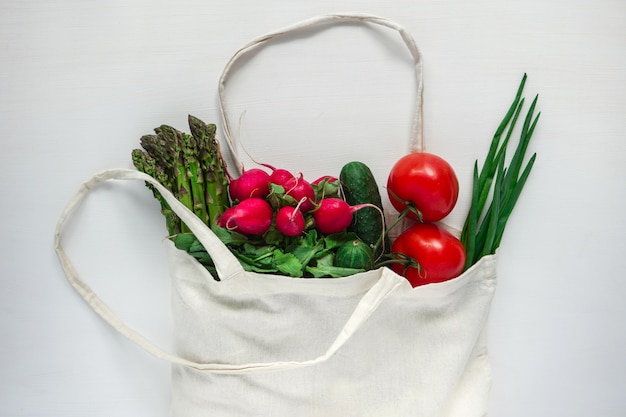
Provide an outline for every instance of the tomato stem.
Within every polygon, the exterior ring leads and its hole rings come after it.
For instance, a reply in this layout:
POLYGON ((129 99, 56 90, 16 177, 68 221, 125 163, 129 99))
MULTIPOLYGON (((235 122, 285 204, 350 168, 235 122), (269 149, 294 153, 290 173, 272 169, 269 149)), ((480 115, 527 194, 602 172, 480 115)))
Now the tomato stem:
MULTIPOLYGON (((409 212, 413 212, 412 209, 412 203, 409 203, 405 209, 401 212, 397 218, 389 227, 385 229, 383 233, 377 240, 373 247, 374 253, 378 253, 378 249, 384 244, 385 239, 391 230, 397 226, 407 216, 409 212)), ((384 226, 384 221, 383 224, 384 226)))
POLYGON ((388 189, 389 194, 397 201, 400 202, 406 206, 405 210, 401 212, 406 214, 403 215, 409 214, 404 212, 408 211, 407 210, 415 215, 419 222, 423 222, 423 216, 420 210, 418 209, 417 208, 413 202, 408 200, 404 200, 398 197, 393 191, 389 190, 388 189))
POLYGON ((388 259, 376 263, 375 268, 381 267, 394 264, 400 264, 404 265, 403 274, 410 268, 416 268, 419 272, 421 277, 423 269, 417 260, 405 254, 397 252, 392 252, 387 255, 388 259))

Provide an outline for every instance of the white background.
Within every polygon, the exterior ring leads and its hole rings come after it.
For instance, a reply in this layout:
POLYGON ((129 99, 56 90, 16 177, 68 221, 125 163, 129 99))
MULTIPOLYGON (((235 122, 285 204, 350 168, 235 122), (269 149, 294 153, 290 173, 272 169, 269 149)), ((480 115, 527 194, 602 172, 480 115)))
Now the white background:
MULTIPOLYGON (((135 347, 98 318, 67 283, 53 250, 53 231, 64 206, 81 183, 102 168, 132 168, 129 155, 141 136, 164 122, 185 131, 187 113, 220 125, 216 85, 224 64, 239 47, 256 36, 318 14, 349 11, 366 12, 390 18, 406 27, 417 41, 425 60, 424 127, 428 150, 444 157, 456 168, 462 188, 459 203, 447 222, 460 228, 468 205, 471 169, 475 159, 481 160, 524 72, 529 76, 525 94, 530 100, 538 92, 541 117, 529 150, 538 154, 537 162, 507 229, 500 251, 499 284, 488 325, 494 382, 488 414, 499 417, 622 416, 626 410, 626 303, 625 182, 626 126, 626 2, 621 0, 427 1, 227 1, 34 1, 3 0, 0 4, 0 228, 0 416, 167 416, 169 399, 169 366, 135 347)), ((415 94, 409 58, 395 32, 351 25, 331 29, 266 48, 232 77, 227 91, 243 144, 258 160, 302 171, 306 174, 336 173, 342 163, 358 158, 372 165, 379 178, 405 150, 415 94)), ((141 183, 106 186, 93 193, 68 227, 65 245, 80 272, 120 315, 160 345, 170 348, 169 284, 162 240, 166 231, 156 203, 141 183)))

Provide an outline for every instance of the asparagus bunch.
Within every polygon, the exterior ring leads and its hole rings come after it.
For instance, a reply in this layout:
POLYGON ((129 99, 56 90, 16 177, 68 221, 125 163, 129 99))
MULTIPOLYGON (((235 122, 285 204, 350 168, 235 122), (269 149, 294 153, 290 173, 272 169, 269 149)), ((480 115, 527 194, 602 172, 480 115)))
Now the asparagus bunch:
MULTIPOLYGON (((228 181, 225 164, 215 135, 217 127, 213 124, 206 124, 196 117, 189 115, 188 119, 191 135, 177 130, 169 125, 162 125, 154 129, 155 134, 143 135, 140 140, 142 149, 134 149, 131 154, 134 166, 140 171, 152 176, 168 189, 187 207, 208 225, 214 224, 215 220, 229 205, 227 189, 228 181)), ((166 227, 170 236, 189 232, 187 226, 181 222, 162 197, 150 184, 146 184, 153 192, 160 204, 162 213, 166 220, 166 227)))

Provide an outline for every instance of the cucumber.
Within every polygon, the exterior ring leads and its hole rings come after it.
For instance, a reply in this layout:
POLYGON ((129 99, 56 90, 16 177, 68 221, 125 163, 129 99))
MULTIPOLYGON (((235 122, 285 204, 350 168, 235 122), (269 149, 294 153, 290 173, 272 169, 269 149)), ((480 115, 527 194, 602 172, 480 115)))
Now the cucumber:
MULTIPOLYGON (((352 206, 360 204, 370 203, 375 205, 382 211, 383 209, 381 197, 376 181, 371 171, 368 166, 361 162, 353 161, 344 165, 340 173, 340 179, 344 198, 346 202, 352 206)), ((349 230, 353 231, 359 238, 372 247, 377 242, 383 232, 383 220, 379 211, 371 207, 367 207, 357 211, 354 215, 349 230)))
POLYGON ((359 239, 354 240, 346 243, 339 247, 335 256, 334 265, 338 267, 351 268, 369 270, 373 268, 373 256, 371 247, 367 244, 359 239))

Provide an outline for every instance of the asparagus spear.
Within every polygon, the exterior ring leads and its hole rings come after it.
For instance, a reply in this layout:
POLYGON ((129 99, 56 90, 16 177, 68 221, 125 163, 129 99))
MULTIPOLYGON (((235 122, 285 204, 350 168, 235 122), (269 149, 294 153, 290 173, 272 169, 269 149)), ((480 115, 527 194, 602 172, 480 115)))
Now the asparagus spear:
MULTIPOLYGON (((168 176, 165 172, 162 167, 158 165, 154 158, 146 152, 140 149, 135 149, 131 152, 133 163, 138 170, 147 174, 155 178, 167 188, 170 189, 171 187, 168 176)), ((161 206, 161 211, 165 218, 166 222, 166 227, 170 236, 180 233, 180 220, 177 215, 173 212, 168 204, 158 191, 151 184, 146 182, 146 186, 151 189, 155 197, 161 206)))
POLYGON ((200 166, 197 143, 194 137, 184 133, 178 134, 182 144, 182 152, 184 163, 186 166, 190 187, 190 191, 192 203, 192 210, 205 224, 209 224, 209 218, 205 196, 205 184, 204 175, 200 166))
MULTIPOLYGON (((164 153, 174 157, 171 161, 173 170, 172 168, 173 183, 174 187, 173 191, 177 198, 187 207, 193 210, 193 203, 191 193, 191 187, 184 156, 181 132, 168 125, 162 125, 154 130, 164 142, 164 153)), ((184 232, 189 230, 184 225, 180 228, 184 232)))
POLYGON ((214 224, 218 216, 229 206, 229 202, 227 190, 228 184, 228 177, 226 173, 226 166, 220 150, 219 143, 216 139, 216 124, 206 124, 196 117, 189 115, 188 121, 192 135, 195 139, 198 151, 198 159, 204 176, 205 184, 205 198, 208 215, 208 224, 214 224))
MULTIPOLYGON (((167 188, 186 206, 208 225, 214 224, 217 218, 229 205, 227 190, 228 182, 225 165, 215 136, 216 128, 215 124, 206 124, 199 119, 190 115, 189 124, 192 134, 187 134, 167 125, 162 125, 154 129, 155 134, 141 136, 140 142, 143 149, 137 149, 132 151, 133 163, 137 169, 154 177, 167 188)), ((181 233, 188 233, 189 229, 179 220, 154 189, 150 187, 161 204, 162 212, 166 218, 170 236, 181 233)))

